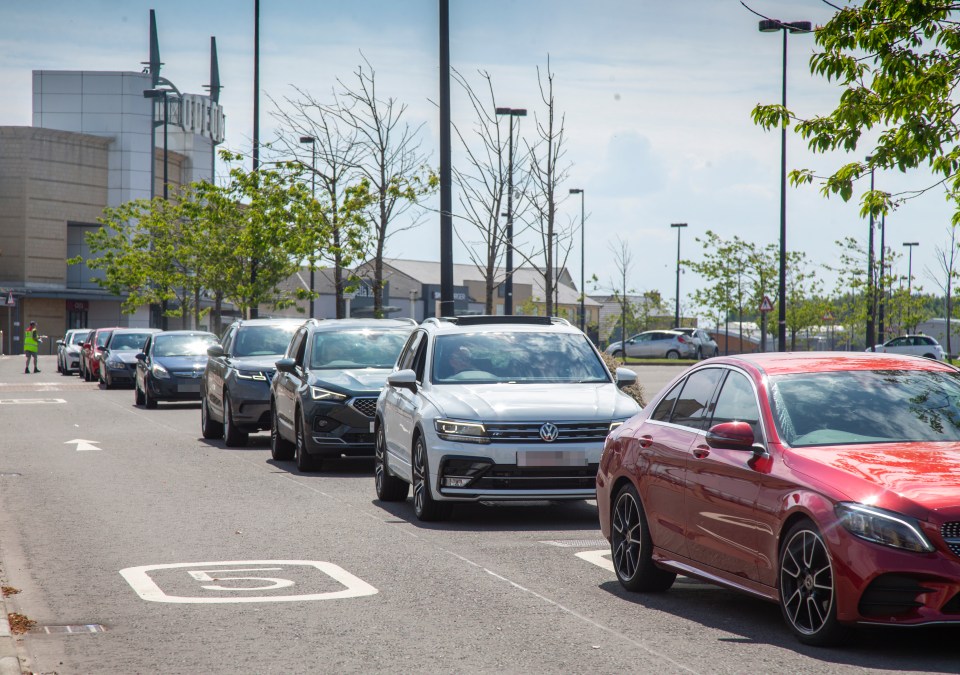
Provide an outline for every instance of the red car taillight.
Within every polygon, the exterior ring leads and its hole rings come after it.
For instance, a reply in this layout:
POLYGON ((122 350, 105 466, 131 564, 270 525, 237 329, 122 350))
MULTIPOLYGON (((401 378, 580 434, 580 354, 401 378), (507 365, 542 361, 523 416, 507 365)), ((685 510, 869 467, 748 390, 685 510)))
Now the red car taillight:
POLYGON ((677 338, 680 343, 686 343, 687 341, 687 339, 686 338, 682 336, 678 336, 677 338))

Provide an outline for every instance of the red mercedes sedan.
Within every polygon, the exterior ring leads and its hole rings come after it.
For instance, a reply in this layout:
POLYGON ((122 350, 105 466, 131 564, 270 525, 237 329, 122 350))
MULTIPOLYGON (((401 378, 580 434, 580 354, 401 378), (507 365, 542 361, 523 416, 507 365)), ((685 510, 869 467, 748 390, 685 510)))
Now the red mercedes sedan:
POLYGON ((960 622, 960 370, 925 358, 874 353, 821 353, 754 354, 710 359, 683 373, 607 439, 596 481, 601 531, 610 542, 613 565, 620 583, 630 591, 665 591, 679 572, 779 603, 787 625, 803 644, 835 645, 854 624, 912 625, 960 622))

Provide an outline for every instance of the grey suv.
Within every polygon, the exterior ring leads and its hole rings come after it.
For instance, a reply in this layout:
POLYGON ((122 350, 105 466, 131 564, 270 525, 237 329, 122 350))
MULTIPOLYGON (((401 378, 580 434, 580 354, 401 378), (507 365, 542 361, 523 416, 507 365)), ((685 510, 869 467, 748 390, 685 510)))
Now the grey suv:
POLYGON ((308 320, 294 335, 283 359, 276 362, 277 372, 271 386, 271 454, 276 461, 293 458, 299 471, 319 470, 324 460, 344 456, 373 456, 374 445, 373 422, 377 398, 409 334, 417 326, 413 320, 367 319, 343 319, 339 320, 308 320))
POLYGON ((235 321, 226 329, 219 344, 210 346, 207 350, 208 358, 201 382, 201 430, 204 438, 211 439, 222 436, 227 447, 241 446, 247 443, 249 433, 270 428, 270 382, 275 372, 275 362, 283 356, 295 331, 303 324, 304 319, 255 319, 235 321))
POLYGON ((448 319, 428 319, 411 334, 376 404, 375 484, 378 498, 384 501, 403 501, 413 485, 415 515, 422 521, 443 519, 454 501, 581 500, 595 498, 598 463, 607 434, 641 409, 636 402, 617 388, 636 383, 636 374, 629 369, 617 368, 616 381, 586 335, 562 319, 518 316, 465 316, 448 319))

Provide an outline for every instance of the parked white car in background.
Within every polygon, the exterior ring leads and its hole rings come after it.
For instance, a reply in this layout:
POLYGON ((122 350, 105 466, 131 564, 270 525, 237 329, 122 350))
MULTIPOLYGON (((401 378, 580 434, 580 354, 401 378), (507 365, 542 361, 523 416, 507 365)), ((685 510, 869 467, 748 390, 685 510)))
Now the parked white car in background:
POLYGON ((877 352, 903 354, 920 356, 937 360, 946 360, 946 356, 942 347, 934 338, 924 335, 908 335, 894 338, 883 344, 877 345, 875 351, 877 352))

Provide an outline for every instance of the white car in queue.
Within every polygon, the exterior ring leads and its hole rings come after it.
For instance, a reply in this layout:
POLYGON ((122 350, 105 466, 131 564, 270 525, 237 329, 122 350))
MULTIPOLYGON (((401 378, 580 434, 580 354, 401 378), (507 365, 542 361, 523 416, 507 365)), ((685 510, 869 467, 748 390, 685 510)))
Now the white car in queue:
POLYGON ((597 469, 607 433, 641 410, 636 401, 620 390, 638 381, 635 372, 621 367, 612 375, 588 337, 563 319, 519 316, 465 316, 426 320, 411 334, 378 400, 375 423, 375 483, 378 498, 383 501, 404 501, 412 484, 415 516, 424 522, 446 518, 454 501, 585 500, 595 498, 597 469))

